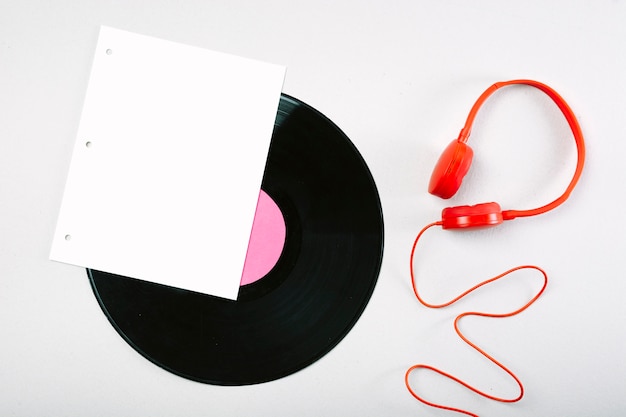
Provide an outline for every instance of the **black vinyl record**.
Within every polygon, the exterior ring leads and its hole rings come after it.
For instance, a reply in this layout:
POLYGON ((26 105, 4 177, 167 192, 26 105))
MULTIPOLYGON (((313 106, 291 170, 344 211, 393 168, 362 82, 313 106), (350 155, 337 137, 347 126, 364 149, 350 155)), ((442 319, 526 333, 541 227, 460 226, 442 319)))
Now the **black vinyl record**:
MULTIPOLYGON (((332 122, 313 108, 290 96, 282 94, 261 189, 272 198, 283 214, 286 230, 284 247, 275 266, 260 280, 240 287, 239 298, 233 301, 94 270, 87 270, 97 300, 109 320, 122 337, 143 356, 172 373, 201 382, 220 385, 242 385, 271 381, 293 373, 316 361, 340 342, 358 320, 373 292, 381 266, 383 249, 383 217, 378 193, 370 172, 360 154, 346 135, 332 122)), ((207 254, 207 268, 196 273, 211 277, 210 258, 220 254, 207 254)))

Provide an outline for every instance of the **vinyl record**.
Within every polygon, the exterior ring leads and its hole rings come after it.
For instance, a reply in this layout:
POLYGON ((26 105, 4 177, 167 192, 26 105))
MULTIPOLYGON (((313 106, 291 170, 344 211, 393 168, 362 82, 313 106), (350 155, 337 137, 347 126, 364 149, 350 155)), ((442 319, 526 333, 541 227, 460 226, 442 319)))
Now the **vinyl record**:
MULTIPOLYGON (((237 302, 94 270, 87 270, 96 297, 105 314, 122 337, 143 356, 172 373, 201 382, 222 385, 239 385, 259 383, 278 379, 304 368, 324 355, 343 339, 359 318, 373 292, 381 266, 383 249, 383 222, 381 205, 375 183, 362 157, 347 136, 332 122, 313 108, 294 98, 282 94, 261 189, 276 203, 282 213, 285 229, 284 244, 277 261, 264 277, 241 287, 237 302)), ((197 273, 211 277, 210 258, 220 254, 207 254, 207 267, 197 273)))

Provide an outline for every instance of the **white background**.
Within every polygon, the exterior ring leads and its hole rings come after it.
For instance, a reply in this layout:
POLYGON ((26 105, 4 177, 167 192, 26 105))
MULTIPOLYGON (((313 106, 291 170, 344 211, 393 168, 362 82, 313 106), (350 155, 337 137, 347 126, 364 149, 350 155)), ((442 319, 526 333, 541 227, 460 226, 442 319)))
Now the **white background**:
POLYGON ((464 406, 484 416, 590 415, 621 416, 626 410, 626 345, 623 259, 626 248, 621 204, 625 203, 623 156, 626 151, 626 3, 622 1, 305 1, 2 1, 0 9, 0 414, 7 416, 169 416, 173 415, 272 416, 439 416, 451 413, 427 408, 412 398, 403 386, 404 371, 417 361, 439 366, 469 380, 495 395, 516 396, 515 384, 456 338, 451 327, 454 316, 471 308, 502 312, 522 304, 539 285, 539 277, 525 271, 447 310, 427 310, 414 299, 408 277, 408 254, 415 234, 424 224, 436 220, 444 206, 496 200, 506 209, 531 208, 554 199, 568 182, 576 163, 573 139, 564 119, 547 97, 529 88, 510 87, 496 93, 479 114, 470 140, 476 160, 461 192, 448 203, 426 194, 430 172, 441 151, 458 133, 474 100, 494 81, 531 77, 554 87, 577 113, 588 144, 587 164, 580 183, 564 206, 540 217, 515 220, 495 229, 462 233, 429 231, 418 251, 418 279, 425 298, 443 302, 470 285, 518 264, 535 263, 547 271, 551 280, 544 297, 520 316, 500 321, 469 319, 462 324, 468 335, 516 371, 526 387, 526 397, 512 406, 478 398, 424 373, 414 378, 429 398, 464 406), (195 383, 170 374, 142 358, 120 338, 99 309, 83 269, 47 260, 100 24, 288 66, 284 91, 318 108, 342 128, 358 147, 376 178, 385 214, 385 253, 380 278, 372 298, 358 324, 336 348, 308 368, 278 381, 247 387, 219 387, 195 383))

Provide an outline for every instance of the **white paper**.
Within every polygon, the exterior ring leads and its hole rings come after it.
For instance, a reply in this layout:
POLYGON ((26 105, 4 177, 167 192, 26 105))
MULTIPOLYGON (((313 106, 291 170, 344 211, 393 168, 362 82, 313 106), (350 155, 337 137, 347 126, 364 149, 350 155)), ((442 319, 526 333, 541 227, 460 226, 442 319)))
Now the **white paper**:
POLYGON ((113 29, 102 26, 50 256, 54 260, 231 299, 236 299, 285 72, 283 67, 113 29))

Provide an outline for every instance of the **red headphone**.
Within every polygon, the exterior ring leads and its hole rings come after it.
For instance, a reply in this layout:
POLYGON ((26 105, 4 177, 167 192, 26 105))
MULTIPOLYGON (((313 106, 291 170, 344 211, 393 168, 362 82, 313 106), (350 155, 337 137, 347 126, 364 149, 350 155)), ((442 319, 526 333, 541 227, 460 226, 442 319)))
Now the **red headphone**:
POLYGON ((473 122, 478 110, 488 97, 501 87, 517 84, 528 85, 537 88, 549 96, 557 105, 564 115, 573 133, 578 153, 577 165, 573 178, 564 193, 554 201, 539 208, 527 210, 508 210, 502 211, 499 204, 494 202, 484 203, 473 206, 461 206, 445 208, 442 213, 442 225, 444 229, 492 226, 500 224, 505 220, 509 220, 519 217, 534 216, 548 211, 563 203, 569 196, 577 182, 582 172, 585 156, 585 150, 582 132, 573 111, 559 94, 547 85, 531 80, 521 79, 495 83, 482 94, 471 109, 466 122, 457 139, 448 145, 439 159, 432 174, 429 185, 429 193, 447 199, 453 196, 459 188, 470 167, 473 156, 473 151, 466 143, 470 135, 473 122))
POLYGON ((493 84, 479 98, 472 108, 466 122, 457 139, 447 147, 437 163, 430 180, 429 189, 430 193, 445 199, 452 197, 459 188, 463 179, 470 167, 474 151, 466 144, 469 137, 474 119, 480 107, 489 96, 501 87, 516 84, 528 85, 537 88, 545 93, 555 102, 566 118, 575 138, 578 155, 575 173, 564 193, 555 200, 543 206, 528 210, 510 210, 502 211, 499 204, 494 202, 484 203, 473 206, 461 206, 444 208, 442 212, 442 220, 428 224, 420 231, 414 241, 410 256, 410 274, 414 294, 423 305, 430 308, 442 308, 452 304, 481 287, 522 269, 533 269, 539 272, 543 279, 543 286, 525 305, 511 312, 498 314, 477 312, 468 312, 460 314, 454 321, 455 330, 463 340, 510 375, 518 384, 520 391, 519 396, 512 398, 501 398, 479 390, 466 382, 448 373, 428 365, 420 364, 410 366, 405 375, 405 384, 410 393, 418 400, 430 406, 457 412, 472 416, 477 416, 468 411, 431 402, 421 397, 411 386, 409 377, 414 370, 426 369, 448 378, 486 398, 503 402, 516 402, 522 398, 524 391, 521 381, 505 366, 463 335, 457 323, 465 316, 475 316, 499 318, 509 317, 521 313, 538 299, 546 288, 548 280, 547 274, 541 268, 531 265, 525 265, 513 268, 472 287, 448 302, 437 304, 428 303, 420 295, 416 282, 413 260, 418 242, 425 231, 438 225, 445 229, 452 229, 493 226, 514 218, 538 215, 557 207, 567 199, 578 181, 582 172, 585 156, 585 150, 583 136, 575 115, 562 97, 551 88, 539 82, 530 80, 513 80, 493 84))

